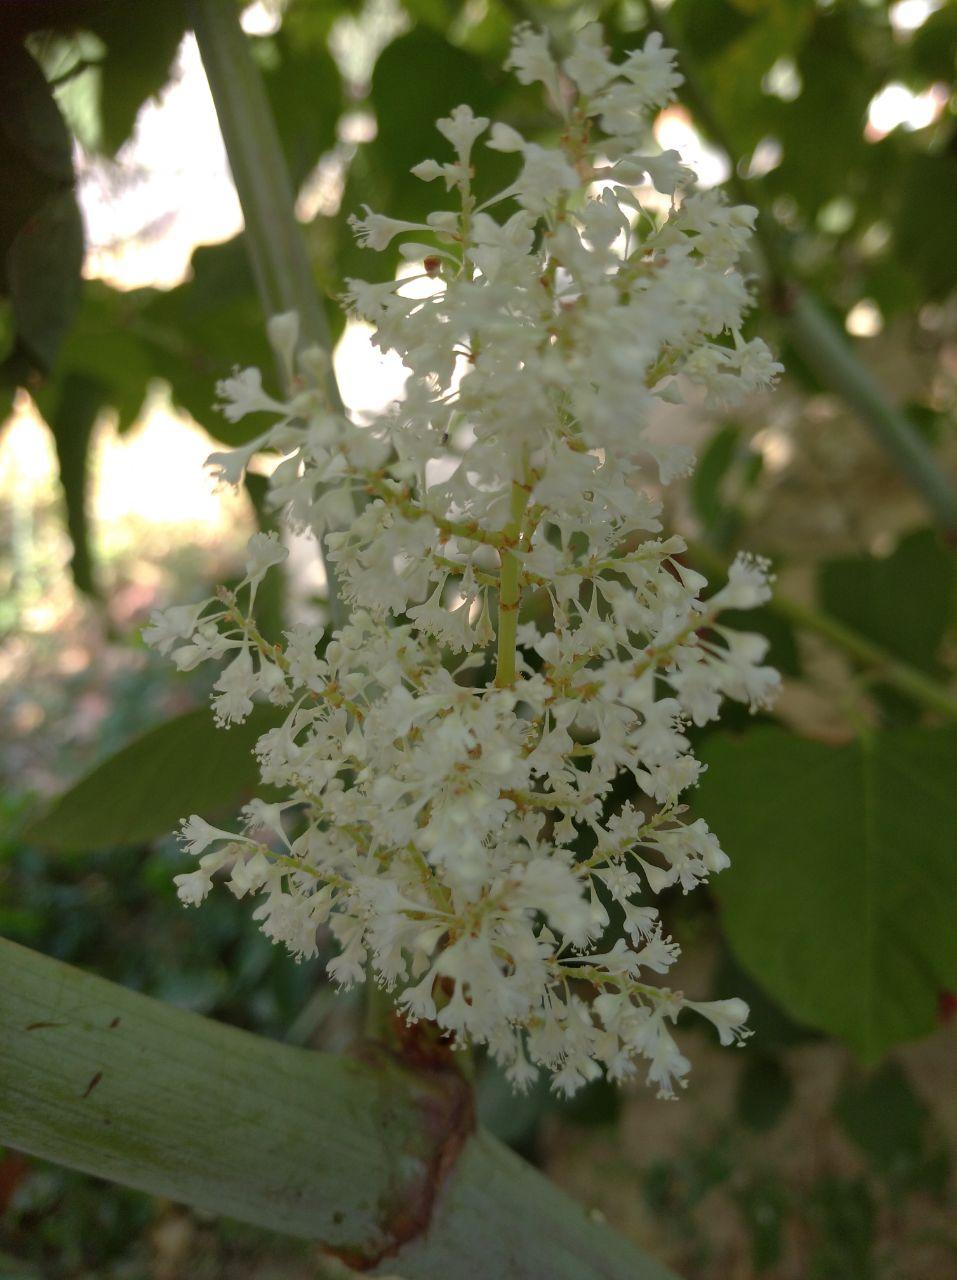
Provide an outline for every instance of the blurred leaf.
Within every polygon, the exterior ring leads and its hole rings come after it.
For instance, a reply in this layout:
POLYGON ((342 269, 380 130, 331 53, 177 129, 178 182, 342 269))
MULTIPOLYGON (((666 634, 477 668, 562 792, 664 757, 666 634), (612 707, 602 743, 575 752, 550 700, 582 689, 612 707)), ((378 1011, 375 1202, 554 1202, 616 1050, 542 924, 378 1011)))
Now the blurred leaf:
POLYGON ((289 27, 287 18, 276 35, 252 40, 253 50, 260 64, 269 101, 282 142, 284 154, 294 189, 298 188, 317 163, 321 155, 336 143, 337 124, 344 105, 343 89, 338 69, 320 32, 307 44, 302 25, 289 27), (310 87, 306 94, 302 89, 306 84, 310 87))
POLYGON ((147 4, 137 4, 134 21, 127 0, 101 0, 96 4, 87 6, 77 23, 100 37, 106 45, 106 54, 101 63, 101 99, 102 139, 107 150, 114 154, 132 133, 137 115, 144 102, 160 92, 169 78, 171 65, 186 28, 184 7, 180 0, 152 0, 147 4))
POLYGON ((749 1055, 737 1086, 737 1115, 748 1127, 758 1132, 763 1132, 773 1127, 785 1112, 793 1097, 793 1088, 790 1077, 778 1057, 766 1052, 752 1051, 749 1055))
POLYGON ((170 384, 174 400, 218 439, 233 445, 249 440, 264 428, 256 415, 233 425, 213 410, 216 381, 229 375, 234 365, 261 367, 267 386, 273 373, 273 357, 266 338, 264 318, 241 235, 225 243, 197 248, 191 259, 191 278, 173 290, 154 294, 140 314, 140 327, 150 342, 156 373, 170 384))
POLYGON ((953 81, 957 75, 957 5, 944 4, 923 23, 913 34, 906 49, 906 55, 910 64, 924 77, 929 80, 953 81))
POLYGON ((957 931, 953 929, 952 904, 957 893, 957 793, 952 785, 957 767, 957 729, 885 731, 840 749, 795 737, 778 728, 762 727, 735 739, 713 734, 700 750, 706 766, 696 806, 718 833, 733 863, 716 883, 726 935, 741 962, 796 1019, 846 1039, 863 1059, 872 1061, 891 1046, 935 1029, 938 990, 957 985, 957 931))
POLYGON ((613 1126, 619 1119, 622 1109, 622 1093, 618 1086, 603 1076, 595 1080, 588 1082, 573 1098, 560 1100, 552 1099, 552 1108, 559 1111, 565 1118, 573 1123, 585 1126, 613 1126))
POLYGON ((116 411, 118 431, 125 432, 139 417, 152 379, 157 376, 150 346, 139 332, 141 312, 154 292, 148 289, 126 292, 114 289, 100 281, 84 281, 79 311, 60 352, 49 393, 46 388, 35 397, 46 416, 50 397, 63 398, 57 384, 63 379, 75 375, 94 380, 101 386, 103 403, 116 411))
POLYGON ((750 1235, 752 1265, 756 1273, 763 1273, 779 1263, 782 1255, 784 1230, 788 1208, 788 1197, 784 1186, 777 1176, 769 1174, 750 1181, 735 1192, 735 1200, 743 1216, 750 1235))
POLYGON ((865 1154, 877 1173, 892 1183, 902 1187, 913 1184, 923 1161, 927 1110, 912 1088, 905 1073, 897 1063, 889 1062, 860 1082, 851 1082, 845 1085, 836 1103, 836 1114, 845 1131, 865 1154))
POLYGON ((25 830, 24 840, 61 853, 81 853, 92 849, 143 843, 171 832, 181 819, 194 812, 209 817, 235 809, 259 783, 259 769, 252 750, 259 737, 282 720, 276 708, 258 705, 245 723, 223 730, 216 727, 209 709, 193 710, 149 731, 97 767, 56 800, 25 830))
POLYGON ((525 1093, 517 1093, 501 1069, 490 1059, 483 1064, 476 1083, 476 1105, 478 1120, 490 1133, 511 1147, 525 1149, 532 1140, 544 1114, 550 1109, 552 1098, 547 1080, 542 1076, 525 1093))
POLYGON ((897 249, 912 271, 919 276, 923 299, 938 299, 947 297, 957 285, 957 238, 953 236, 954 194, 957 189, 957 156, 948 153, 926 154, 918 152, 908 156, 904 165, 898 166, 895 172, 894 193, 896 197, 895 240, 897 249))
POLYGON ((23 48, 9 41, 0 50, 0 179, 5 195, 0 205, 0 291, 11 299, 16 348, 8 371, 18 380, 27 380, 32 369, 49 370, 78 303, 83 249, 82 224, 73 189, 71 139, 39 67, 23 48))
POLYGON ((68 532, 72 543, 71 572, 77 588, 90 596, 97 596, 88 514, 89 482, 89 445, 98 416, 105 403, 104 389, 100 383, 81 374, 67 374, 58 384, 54 410, 44 412, 55 442, 60 478, 65 500, 68 532))
POLYGON ((13 305, 18 341, 32 363, 45 372, 53 366, 59 348, 67 332, 80 299, 80 274, 84 252, 82 221, 74 192, 68 189, 52 194, 21 228, 7 252, 5 267, 6 288, 13 305))
POLYGON ((779 58, 797 56, 815 21, 814 9, 803 0, 770 0, 750 7, 721 0, 676 0, 671 12, 676 26, 683 32, 682 44, 694 52, 694 62, 709 98, 739 153, 748 154, 763 135, 774 130, 768 127, 769 108, 773 103, 762 87, 763 78, 779 58))
POLYGON ((955 561, 933 530, 921 530, 904 537, 891 555, 881 558, 870 556, 847 557, 826 562, 820 570, 818 586, 821 605, 828 612, 889 651, 928 672, 937 670, 936 656, 951 618, 955 581, 955 561))
POLYGON ((721 427, 709 440, 699 459, 691 480, 691 500, 695 512, 707 530, 713 529, 727 509, 721 492, 722 482, 735 461, 739 451, 740 428, 737 424, 729 423, 721 427))
MULTIPOLYGON (((152 0, 132 7, 127 0, 4 0, 11 27, 23 37, 31 33, 30 41, 51 73, 58 70, 45 54, 56 60, 73 44, 91 69, 83 93, 96 99, 84 104, 82 114, 89 117, 91 107, 97 119, 87 119, 84 138, 114 154, 131 135, 140 107, 160 91, 169 80, 172 63, 187 26, 183 0, 152 0), (101 44, 93 47, 82 33, 92 33, 101 44)), ((68 67, 58 71, 69 75, 68 67)))
POLYGON ((864 1179, 849 1180, 826 1175, 814 1184, 810 1195, 809 1215, 818 1237, 808 1273, 815 1280, 876 1280, 878 1273, 874 1260, 876 1205, 873 1193, 864 1179))

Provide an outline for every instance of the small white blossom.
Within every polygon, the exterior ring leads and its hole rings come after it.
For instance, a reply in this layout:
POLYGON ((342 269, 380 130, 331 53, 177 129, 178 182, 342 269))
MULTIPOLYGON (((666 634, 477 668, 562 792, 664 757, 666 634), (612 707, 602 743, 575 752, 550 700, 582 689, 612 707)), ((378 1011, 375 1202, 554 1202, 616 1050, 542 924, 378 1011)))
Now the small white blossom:
POLYGON ((270 532, 259 532, 251 536, 247 543, 246 578, 251 583, 259 583, 270 568, 283 562, 289 557, 288 548, 282 545, 277 534, 271 530, 270 532))

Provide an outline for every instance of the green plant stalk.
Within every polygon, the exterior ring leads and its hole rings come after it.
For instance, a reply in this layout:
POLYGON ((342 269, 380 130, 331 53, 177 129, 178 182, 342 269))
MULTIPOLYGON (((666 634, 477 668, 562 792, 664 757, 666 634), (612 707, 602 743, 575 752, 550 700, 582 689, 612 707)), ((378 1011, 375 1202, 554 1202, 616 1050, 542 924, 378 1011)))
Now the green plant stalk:
POLYGON ((911 420, 895 405, 814 296, 795 283, 793 267, 776 222, 763 206, 757 190, 740 177, 739 158, 696 72, 694 64, 675 37, 667 15, 648 4, 648 24, 660 32, 666 44, 677 51, 680 68, 685 77, 684 93, 694 114, 715 143, 726 153, 731 170, 727 184, 737 201, 759 207, 755 233, 770 285, 771 305, 804 360, 820 381, 840 395, 867 427, 925 501, 948 540, 957 542, 957 486, 941 469, 935 455, 911 420))
POLYGON ((456 1072, 412 1072, 384 1052, 369 1059, 311 1052, 278 1043, 169 1006, 0 938, 0 1144, 204 1210, 321 1243, 326 1250, 375 1274, 399 1274, 430 1280, 539 1280, 676 1280, 671 1274, 589 1215, 496 1140, 471 1129, 467 1095, 456 1072))
POLYGON ((777 596, 769 604, 769 608, 779 616, 790 621, 800 628, 817 633, 856 659, 869 669, 872 675, 923 705, 957 721, 957 698, 939 683, 891 654, 831 616, 786 597, 777 596))
MULTIPOLYGON (((500 552, 496 685, 503 688, 512 686, 516 675, 516 640, 521 597, 520 562, 511 545, 504 545, 500 552)), ((510 544, 517 544, 521 534, 522 522, 530 497, 530 485, 513 481, 510 501, 509 522, 504 532, 510 544)))
POLYGON ((795 347, 820 380, 837 391, 863 421, 910 482, 924 497, 943 533, 951 543, 957 542, 957 491, 940 467, 931 449, 904 413, 890 401, 875 377, 856 355, 848 341, 818 301, 807 290, 797 289, 785 297, 778 308, 782 321, 795 347))
MULTIPOLYGON (((868 668, 872 675, 923 705, 957 721, 957 698, 938 682, 828 614, 775 592, 767 606, 770 611, 800 628, 820 635, 868 668)), ((692 557, 712 573, 725 575, 728 565, 722 557, 701 543, 691 542, 688 547, 692 557)))
POLYGON ((518 557, 511 551, 501 552, 499 588, 496 685, 500 687, 509 687, 514 683, 516 672, 516 640, 521 591, 520 586, 518 557))
MULTIPOLYGON (((265 317, 295 310, 299 317, 302 345, 317 345, 331 354, 331 339, 321 301, 316 290, 304 238, 295 216, 294 197, 279 138, 260 73, 254 61, 240 24, 239 9, 233 0, 188 0, 187 9, 207 76, 244 219, 244 235, 265 317)), ((334 575, 320 539, 320 552, 327 575, 331 621, 335 627, 343 624, 345 616, 334 575)), ((330 367, 326 390, 333 404, 341 409, 341 399, 330 367)))

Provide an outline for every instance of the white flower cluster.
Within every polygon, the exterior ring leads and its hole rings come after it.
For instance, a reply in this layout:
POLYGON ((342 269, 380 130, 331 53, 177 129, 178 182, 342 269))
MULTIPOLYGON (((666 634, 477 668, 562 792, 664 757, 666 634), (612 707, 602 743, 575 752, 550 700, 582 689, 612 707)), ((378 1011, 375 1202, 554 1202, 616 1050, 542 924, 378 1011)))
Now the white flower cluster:
MULTIPOLYGON (((704 820, 689 821, 682 796, 701 773, 684 730, 715 719, 724 696, 765 707, 778 685, 761 637, 725 628, 720 612, 757 606, 769 597, 766 565, 740 556, 724 588, 702 599, 706 581, 682 562, 683 540, 660 535, 658 488, 693 465, 687 449, 645 434, 652 411, 691 381, 724 400, 772 382, 778 368, 763 343, 740 335, 749 293, 735 266, 755 213, 697 189, 676 153, 655 154, 647 139, 651 115, 669 101, 680 78, 656 35, 619 65, 608 61, 598 26, 586 27, 561 65, 540 33, 518 29, 509 63, 523 83, 543 82, 563 118, 558 146, 549 150, 460 106, 437 125, 454 156, 417 165, 418 177, 442 182, 454 206, 413 224, 370 212, 353 223, 360 242, 380 250, 402 234, 402 256, 422 271, 386 285, 350 280, 348 300, 410 371, 404 400, 371 424, 354 425, 323 396, 320 352, 296 353, 295 318, 276 317, 269 330, 295 390, 285 401, 267 396, 257 370, 239 372, 219 387, 230 420, 264 409, 277 422, 246 448, 211 459, 232 484, 257 450, 278 452, 271 499, 297 525, 324 536, 352 617, 321 649, 314 629, 292 628, 280 648, 266 643, 236 593, 158 616, 147 637, 186 669, 205 659, 228 659, 212 699, 220 723, 242 720, 258 693, 288 713, 257 745, 263 780, 289 799, 249 805, 242 836, 189 819, 182 834, 200 869, 176 879, 184 902, 201 902, 220 868, 236 896, 256 893, 263 930, 300 957, 316 954, 319 927, 330 929, 340 948, 328 971, 341 986, 362 982, 368 967, 409 1019, 433 1019, 455 1044, 482 1043, 521 1087, 544 1067, 567 1094, 601 1072, 621 1081, 645 1059, 649 1080, 667 1097, 690 1068, 669 1029, 684 1006, 704 1014, 728 1044, 746 1034, 742 1000, 696 1003, 644 977, 668 972, 679 953, 648 900, 673 885, 689 891, 728 862, 704 820), (515 182, 480 206, 473 194, 473 148, 479 142, 517 157, 515 182), (668 216, 650 216, 635 191, 645 179, 672 199, 668 216)), ((286 552, 273 534, 251 540, 247 593, 286 552)))

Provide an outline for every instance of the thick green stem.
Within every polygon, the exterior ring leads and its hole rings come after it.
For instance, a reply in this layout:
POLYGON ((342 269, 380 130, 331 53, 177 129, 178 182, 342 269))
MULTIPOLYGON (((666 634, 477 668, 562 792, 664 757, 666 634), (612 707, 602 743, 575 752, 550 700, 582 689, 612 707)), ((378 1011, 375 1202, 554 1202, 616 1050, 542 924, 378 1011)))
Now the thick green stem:
POLYGON ((472 1128, 469 1096, 458 1073, 436 1069, 412 1072, 385 1051, 370 1050, 367 1057, 307 1052, 176 1009, 0 938, 0 1144, 217 1214, 321 1243, 325 1249, 370 1273, 415 1276, 417 1280, 611 1280, 676 1280, 672 1275, 589 1215, 493 1138, 472 1128))
MULTIPOLYGON (((930 709, 957 721, 957 698, 942 685, 828 614, 775 592, 768 606, 769 610, 800 628, 820 635, 866 667, 872 675, 930 709)), ((727 564, 722 557, 700 543, 691 543, 688 548, 693 558, 711 573, 726 574, 727 564)))
MULTIPOLYGON (((331 339, 302 233, 295 216, 294 197, 279 138, 260 73, 252 57, 239 21, 239 9, 233 0, 188 0, 188 12, 201 54, 243 214, 246 244, 266 318, 294 310, 299 316, 302 345, 317 345, 331 352, 331 339)), ((331 621, 336 626, 343 624, 344 613, 328 559, 320 545, 327 575, 331 621)), ((332 372, 326 389, 334 405, 342 405, 332 372)))

